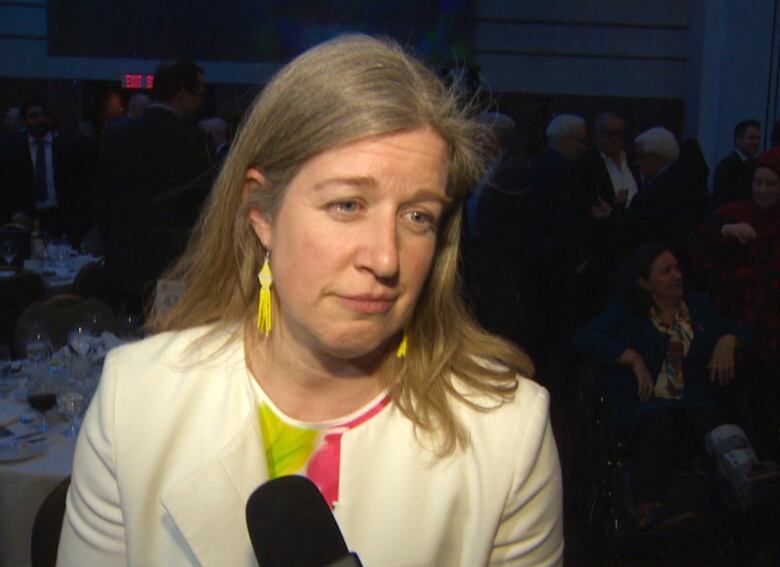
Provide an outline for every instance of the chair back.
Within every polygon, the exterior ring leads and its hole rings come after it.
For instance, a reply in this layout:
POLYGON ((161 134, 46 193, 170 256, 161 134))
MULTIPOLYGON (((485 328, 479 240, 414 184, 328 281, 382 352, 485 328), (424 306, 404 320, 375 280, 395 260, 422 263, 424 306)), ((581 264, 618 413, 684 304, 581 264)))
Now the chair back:
POLYGON ((75 295, 60 295, 47 300, 34 303, 27 308, 19 318, 14 338, 14 348, 21 358, 25 356, 25 345, 29 331, 35 326, 41 327, 47 331, 53 347, 56 351, 67 344, 68 334, 73 327, 80 324, 89 324, 89 319, 93 318, 98 321, 101 330, 117 333, 117 324, 116 317, 112 309, 103 301, 93 298, 85 299, 75 295))
POLYGON ((59 482, 44 500, 37 513, 34 521, 31 539, 31 561, 32 567, 55 567, 61 530, 65 512, 67 492, 70 484, 70 476, 59 482))
POLYGON ((104 261, 100 260, 91 262, 83 266, 76 275, 71 288, 73 294, 85 298, 95 298, 108 301, 110 295, 104 261))
POLYGON ((39 275, 29 272, 21 272, 11 277, 0 279, 0 344, 12 344, 18 321, 25 309, 30 305, 45 298, 46 292, 44 283, 39 275))

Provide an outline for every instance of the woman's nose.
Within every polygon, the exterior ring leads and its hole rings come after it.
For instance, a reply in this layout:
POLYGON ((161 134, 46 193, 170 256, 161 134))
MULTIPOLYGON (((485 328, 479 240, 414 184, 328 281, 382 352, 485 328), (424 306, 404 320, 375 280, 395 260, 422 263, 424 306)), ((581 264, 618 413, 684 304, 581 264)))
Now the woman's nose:
POLYGON ((373 222, 367 223, 362 238, 363 242, 359 244, 359 250, 356 259, 358 269, 371 271, 379 279, 390 279, 396 277, 399 271, 399 247, 397 226, 395 216, 391 219, 377 219, 373 222))

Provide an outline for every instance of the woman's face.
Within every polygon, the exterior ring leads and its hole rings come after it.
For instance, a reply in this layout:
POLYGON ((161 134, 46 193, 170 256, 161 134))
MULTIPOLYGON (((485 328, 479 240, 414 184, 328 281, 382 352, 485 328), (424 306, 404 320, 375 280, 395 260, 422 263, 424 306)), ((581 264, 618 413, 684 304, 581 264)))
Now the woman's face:
POLYGON ((355 141, 323 152, 305 163, 291 183, 279 209, 272 217, 253 210, 249 217, 257 235, 270 251, 275 293, 274 334, 286 341, 291 340, 308 352, 346 359, 369 357, 382 353, 391 339, 410 317, 431 267, 437 240, 437 227, 447 203, 447 148, 440 136, 427 128, 355 141))
POLYGON ((674 255, 670 251, 666 251, 661 254, 652 262, 648 278, 639 277, 639 285, 652 296, 656 304, 676 302, 682 299, 684 290, 683 282, 683 275, 679 269, 677 261, 674 255))
POLYGON ((780 176, 771 169, 764 167, 758 167, 754 173, 752 187, 752 194, 753 200, 758 207, 762 209, 768 209, 780 202, 780 176))

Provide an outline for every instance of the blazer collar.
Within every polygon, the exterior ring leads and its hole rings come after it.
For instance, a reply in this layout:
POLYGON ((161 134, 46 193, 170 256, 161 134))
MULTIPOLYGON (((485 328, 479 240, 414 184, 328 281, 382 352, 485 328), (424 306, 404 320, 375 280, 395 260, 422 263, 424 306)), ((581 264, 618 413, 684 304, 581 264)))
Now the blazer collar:
MULTIPOLYGON (((246 527, 245 512, 246 502, 253 491, 268 479, 267 466, 255 403, 252 403, 238 434, 227 443, 216 455, 187 477, 163 491, 160 497, 162 504, 200 563, 205 566, 238 565, 255 565, 256 561, 246 527)), ((238 365, 234 351, 226 371, 248 373, 244 364, 242 340, 238 365)), ((247 383, 248 395, 255 401, 255 396, 251 384, 247 383)))

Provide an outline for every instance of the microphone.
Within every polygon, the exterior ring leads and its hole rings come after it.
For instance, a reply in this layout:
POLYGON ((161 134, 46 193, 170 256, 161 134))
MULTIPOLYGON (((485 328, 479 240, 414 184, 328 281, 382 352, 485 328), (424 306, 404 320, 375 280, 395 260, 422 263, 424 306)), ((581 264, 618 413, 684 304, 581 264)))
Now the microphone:
POLYGON ((336 521, 320 491, 308 478, 301 476, 283 476, 267 482, 257 488, 246 502, 246 519, 249 536, 260 567, 363 567, 356 554, 350 553, 336 521))

